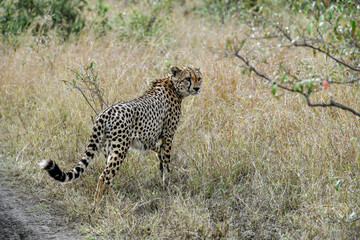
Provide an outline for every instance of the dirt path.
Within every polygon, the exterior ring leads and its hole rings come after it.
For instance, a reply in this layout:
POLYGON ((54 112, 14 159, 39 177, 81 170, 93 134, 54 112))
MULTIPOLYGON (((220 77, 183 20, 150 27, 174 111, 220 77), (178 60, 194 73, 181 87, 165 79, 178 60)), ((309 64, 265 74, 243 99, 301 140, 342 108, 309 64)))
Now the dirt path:
POLYGON ((66 226, 60 210, 52 209, 58 216, 49 214, 46 205, 42 204, 37 198, 30 194, 20 190, 13 184, 16 179, 6 179, 4 175, 0 173, 0 239, 40 239, 38 240, 47 239, 81 239, 80 234, 73 229, 66 226))

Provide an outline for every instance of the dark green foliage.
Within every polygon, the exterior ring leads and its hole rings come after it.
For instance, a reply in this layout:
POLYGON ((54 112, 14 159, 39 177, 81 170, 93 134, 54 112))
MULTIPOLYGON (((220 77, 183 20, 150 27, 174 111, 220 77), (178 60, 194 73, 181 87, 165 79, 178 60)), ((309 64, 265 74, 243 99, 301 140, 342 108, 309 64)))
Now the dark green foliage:
POLYGON ((196 10, 201 16, 205 16, 213 18, 222 22, 223 24, 227 20, 244 16, 252 11, 257 4, 257 0, 202 0, 201 3, 202 3, 196 10))
MULTIPOLYGON (((360 20, 360 2, 350 0, 337 1, 321 0, 274 0, 265 2, 269 4, 259 4, 257 11, 253 13, 252 21, 247 22, 250 32, 242 41, 247 42, 257 42, 257 48, 246 52, 251 52, 250 57, 242 50, 243 44, 236 48, 236 55, 247 67, 273 86, 272 91, 274 96, 278 87, 284 90, 302 95, 310 107, 339 107, 360 117, 360 113, 348 106, 337 102, 331 97, 329 103, 313 103, 309 96, 328 89, 330 84, 351 84, 360 81, 360 70, 359 66, 360 54, 360 32, 358 24, 360 20), (313 58, 296 56, 297 62, 295 67, 282 60, 282 57, 274 58, 273 53, 267 49, 277 47, 281 54, 292 51, 296 53, 296 48, 303 48, 310 52, 313 58), (274 71, 272 76, 261 72, 252 65, 249 61, 256 61, 264 63, 271 62, 274 71), (316 59, 318 55, 326 55, 323 65, 334 64, 334 68, 323 72, 316 59), (262 33, 255 37, 260 28, 262 33)), ((231 45, 227 49, 235 49, 231 45)))
POLYGON ((98 0, 96 5, 96 9, 95 10, 97 15, 96 16, 93 20, 92 18, 91 24, 92 26, 96 26, 99 31, 100 36, 101 35, 105 35, 109 30, 113 30, 112 29, 109 18, 108 19, 107 13, 110 7, 104 3, 104 0, 98 0))
POLYGON ((350 75, 354 75, 347 80, 357 79, 360 71, 358 65, 360 58, 360 31, 358 27, 360 20, 360 4, 352 0, 340 1, 315 1, 307 0, 297 1, 293 0, 291 1, 279 0, 262 8, 257 17, 264 25, 264 38, 270 35, 279 35, 281 43, 292 43, 291 46, 302 47, 313 50, 314 59, 319 52, 328 56, 329 60, 333 60, 339 64, 339 67, 331 72, 326 76, 318 76, 318 69, 305 61, 301 61, 299 67, 306 66, 306 71, 302 74, 302 78, 291 73, 286 67, 279 66, 278 79, 282 76, 287 75, 286 81, 281 82, 293 83, 293 89, 297 91, 302 91, 306 86, 309 96, 317 87, 317 90, 322 89, 324 84, 321 84, 323 80, 328 78, 333 81, 340 82, 346 82, 343 76, 345 72, 350 75), (306 81, 303 78, 306 74, 306 81), (275 6, 284 6, 281 8, 275 6), (302 89, 298 88, 302 85, 302 89))
POLYGON ((120 13, 115 20, 114 25, 118 27, 121 39, 128 39, 140 41, 146 40, 153 37, 158 38, 164 40, 169 33, 166 29, 166 24, 171 21, 170 16, 172 9, 172 0, 166 1, 156 1, 145 4, 146 9, 134 7, 127 13, 120 13))
POLYGON ((70 34, 75 33, 79 33, 85 25, 85 19, 83 15, 84 8, 88 6, 87 0, 59 0, 55 1, 47 0, 19 0, 15 1, 11 0, 0 1, 0 30, 2 35, 8 38, 17 36, 31 28, 33 35, 42 34, 46 35, 51 29, 56 29, 61 36, 65 39, 69 37, 70 34))

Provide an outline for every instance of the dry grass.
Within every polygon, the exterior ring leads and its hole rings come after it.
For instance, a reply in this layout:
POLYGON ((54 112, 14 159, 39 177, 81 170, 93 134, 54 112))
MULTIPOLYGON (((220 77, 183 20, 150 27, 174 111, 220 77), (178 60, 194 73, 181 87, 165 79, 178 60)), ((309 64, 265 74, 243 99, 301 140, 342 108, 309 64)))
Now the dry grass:
MULTIPOLYGON (((222 51, 227 38, 240 37, 245 28, 229 24, 221 27, 211 26, 203 20, 190 16, 184 17, 181 10, 172 13, 172 19, 165 28, 174 31, 165 43, 158 38, 138 43, 119 40, 115 30, 100 38, 95 38, 91 29, 84 33, 78 41, 60 44, 55 38, 44 45, 38 45, 29 37, 25 37, 16 51, 3 44, 0 51, 1 151, 5 154, 9 173, 18 175, 20 180, 43 198, 66 209, 69 221, 74 222, 87 238, 157 238, 182 239, 190 238, 289 239, 354 239, 360 236, 360 221, 346 222, 352 214, 360 215, 360 178, 359 119, 341 110, 308 108, 299 96, 284 93, 280 100, 272 98, 269 87, 253 75, 242 75, 238 60, 231 58, 220 59, 214 51, 222 51), (117 177, 113 193, 107 195, 99 212, 90 215, 90 206, 98 177, 106 162, 101 154, 79 181, 65 185, 55 182, 37 167, 37 163, 46 157, 55 160, 64 168, 71 169, 79 160, 91 130, 91 110, 79 94, 65 86, 60 80, 71 80, 74 76, 67 68, 80 69, 94 60, 110 100, 125 101, 140 95, 151 80, 166 73, 169 65, 190 65, 202 68, 204 79, 201 94, 184 100, 182 118, 174 144, 170 187, 162 189, 157 157, 152 153, 145 155, 129 154, 117 177), (335 189, 336 181, 340 181, 339 190, 335 189)), ((295 69, 299 67, 297 57, 306 57, 317 65, 321 74, 334 68, 333 64, 320 55, 314 58, 312 52, 302 51, 284 52, 282 58, 295 69)), ((355 108, 360 101, 358 86, 342 87, 329 89, 336 99, 355 108)), ((270 57, 270 64, 260 66, 263 72, 271 74, 275 59, 270 57)), ((328 98, 327 92, 317 98, 328 98)))

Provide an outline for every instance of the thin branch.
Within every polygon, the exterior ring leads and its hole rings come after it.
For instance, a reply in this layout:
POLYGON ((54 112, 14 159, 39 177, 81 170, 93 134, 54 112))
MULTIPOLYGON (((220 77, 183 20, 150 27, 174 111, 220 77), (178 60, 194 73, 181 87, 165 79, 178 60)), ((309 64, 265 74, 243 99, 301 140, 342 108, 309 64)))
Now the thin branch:
POLYGON ((80 91, 82 95, 91 108, 92 108, 96 115, 98 115, 98 109, 102 110, 109 105, 109 101, 102 90, 99 87, 99 82, 100 80, 96 73, 95 69, 91 67, 83 67, 85 71, 82 75, 77 71, 73 69, 67 68, 76 75, 76 79, 74 83, 69 82, 64 80, 65 83, 69 84, 76 89, 80 91), (80 84, 81 86, 77 85, 80 84))
POLYGON ((355 79, 342 82, 332 81, 328 81, 329 84, 347 84, 356 82, 360 81, 360 77, 355 79))
POLYGON ((291 34, 289 34, 283 29, 278 25, 276 24, 272 24, 274 25, 277 30, 278 28, 278 32, 279 30, 291 43, 293 40, 290 35, 291 34))
POLYGON ((296 47, 300 46, 301 47, 305 47, 310 48, 325 54, 326 55, 338 63, 349 68, 354 71, 360 72, 360 68, 357 68, 352 66, 348 64, 343 61, 340 60, 329 53, 319 48, 309 44, 307 42, 303 41, 299 42, 300 41, 296 41, 292 44, 296 47))
POLYGON ((263 78, 267 81, 272 84, 276 84, 279 87, 285 90, 292 92, 297 92, 302 94, 303 93, 296 90, 292 89, 280 84, 278 84, 274 81, 268 77, 261 73, 254 67, 243 57, 239 54, 239 49, 237 52, 236 50, 235 56, 244 62, 246 66, 254 72, 259 76, 263 78))
POLYGON ((282 36, 279 35, 269 35, 271 36, 256 37, 249 37, 248 39, 252 40, 256 40, 269 39, 278 38, 282 36))
MULTIPOLYGON (((357 68, 348 64, 345 62, 337 58, 331 54, 326 51, 314 46, 314 45, 309 44, 306 40, 302 41, 294 41, 290 34, 280 26, 277 24, 271 23, 282 35, 291 42, 293 46, 298 47, 303 47, 310 48, 314 50, 318 51, 324 54, 338 63, 354 71, 359 72, 360 72, 360 68, 357 68)), ((263 21, 266 21, 264 18, 263 21)))
POLYGON ((310 100, 310 95, 307 93, 302 92, 294 89, 289 88, 280 84, 277 84, 276 82, 257 70, 256 68, 251 65, 249 61, 247 61, 244 57, 239 54, 239 49, 235 54, 236 57, 243 61, 245 65, 255 73, 255 74, 264 79, 272 84, 276 84, 279 87, 287 91, 291 92, 295 92, 304 96, 307 102, 307 105, 311 107, 336 107, 352 113, 357 116, 360 116, 360 112, 358 112, 355 110, 347 106, 337 102, 331 97, 329 103, 312 103, 310 100))
POLYGON ((85 94, 84 93, 81 88, 70 82, 65 80, 60 80, 66 83, 71 85, 72 86, 76 89, 79 90, 82 95, 88 104, 95 113, 97 115, 98 115, 97 111, 95 109, 89 101, 85 94))
POLYGON ((76 85, 69 82, 68 83, 70 84, 81 92, 83 96, 86 100, 87 102, 95 112, 97 114, 98 114, 96 110, 93 109, 97 109, 96 102, 95 102, 93 97, 91 93, 91 89, 84 77, 76 71, 72 69, 68 68, 68 69, 74 73, 75 73, 76 77, 81 80, 81 82, 85 85, 86 89, 90 92, 91 98, 87 97, 80 89, 80 87, 76 86, 76 85), (90 100, 93 103, 91 104, 90 105, 90 100))
MULTIPOLYGON (((89 69, 85 68, 86 72, 85 70, 86 77, 82 78, 83 83, 87 86, 86 87, 89 91, 91 98, 92 101, 96 109, 98 109, 98 107, 94 97, 94 90, 92 88, 94 84, 93 83, 92 79, 92 75, 90 75, 87 70, 89 69), (89 86, 89 81, 92 84, 90 85, 89 86)), ((92 72, 90 73, 92 74, 92 72)))
POLYGON ((331 97, 330 99, 330 103, 311 103, 310 99, 308 94, 303 94, 307 102, 308 106, 313 107, 336 107, 350 112, 354 114, 355 115, 360 116, 360 112, 358 112, 355 110, 347 106, 337 102, 331 97))
MULTIPOLYGON (((105 95, 104 94, 99 87, 99 79, 97 76, 96 72, 94 72, 94 68, 92 68, 90 69, 91 73, 91 76, 88 76, 91 81, 94 88, 95 89, 91 89, 97 97, 100 103, 100 109, 102 110, 104 109, 104 105, 107 107, 109 105, 109 101, 105 95), (106 99, 106 103, 104 99, 104 97, 106 99), (93 78, 95 79, 92 79, 93 78)), ((92 98, 94 98, 93 95, 92 98)), ((95 103, 95 100, 94 101, 95 103)))

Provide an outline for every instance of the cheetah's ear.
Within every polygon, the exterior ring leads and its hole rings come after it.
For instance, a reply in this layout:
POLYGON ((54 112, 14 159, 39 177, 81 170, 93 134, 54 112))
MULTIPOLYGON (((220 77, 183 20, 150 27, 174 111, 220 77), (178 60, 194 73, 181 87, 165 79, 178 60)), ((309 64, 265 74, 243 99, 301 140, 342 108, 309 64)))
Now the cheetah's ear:
POLYGON ((171 71, 174 77, 175 76, 180 72, 180 69, 178 67, 174 66, 171 67, 171 71))
POLYGON ((195 70, 198 70, 196 71, 201 72, 200 68, 195 68, 195 70))

